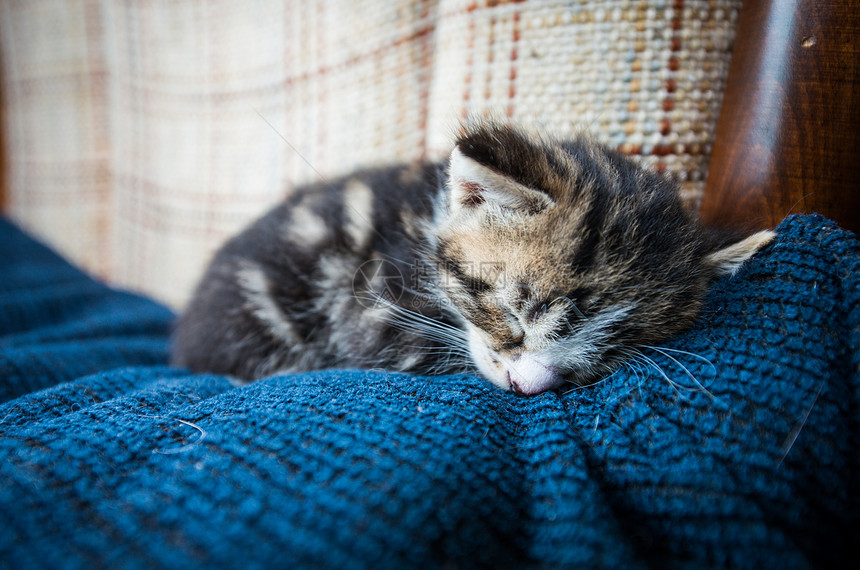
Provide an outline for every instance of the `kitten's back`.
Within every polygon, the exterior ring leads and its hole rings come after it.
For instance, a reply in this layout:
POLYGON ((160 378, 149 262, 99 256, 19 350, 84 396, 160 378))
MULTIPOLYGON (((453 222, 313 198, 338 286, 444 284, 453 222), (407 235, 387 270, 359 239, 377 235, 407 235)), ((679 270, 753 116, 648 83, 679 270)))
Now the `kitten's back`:
POLYGON ((397 352, 383 349, 405 333, 387 326, 385 306, 373 297, 382 279, 386 297, 410 306, 418 304, 406 282, 421 265, 419 258, 421 222, 429 217, 439 190, 439 166, 428 163, 367 170, 348 177, 303 187, 232 239, 217 252, 174 330, 172 364, 251 380, 278 371, 364 366, 403 368, 406 358, 397 352))

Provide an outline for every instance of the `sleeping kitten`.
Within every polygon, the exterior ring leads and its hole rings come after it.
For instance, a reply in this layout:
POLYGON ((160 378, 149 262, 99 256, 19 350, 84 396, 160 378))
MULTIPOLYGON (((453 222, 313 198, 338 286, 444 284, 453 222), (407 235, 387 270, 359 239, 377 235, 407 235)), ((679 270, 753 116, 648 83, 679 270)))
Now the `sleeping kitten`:
POLYGON ((381 368, 416 373, 478 372, 494 384, 521 394, 537 394, 569 383, 584 385, 604 377, 638 345, 657 344, 693 323, 712 278, 732 273, 775 235, 767 230, 735 242, 702 227, 682 206, 675 185, 618 154, 585 139, 561 142, 531 135, 510 126, 480 123, 464 128, 446 164, 428 164, 364 171, 343 179, 304 187, 226 244, 215 256, 174 333, 173 364, 252 380, 276 373, 338 367, 381 368))

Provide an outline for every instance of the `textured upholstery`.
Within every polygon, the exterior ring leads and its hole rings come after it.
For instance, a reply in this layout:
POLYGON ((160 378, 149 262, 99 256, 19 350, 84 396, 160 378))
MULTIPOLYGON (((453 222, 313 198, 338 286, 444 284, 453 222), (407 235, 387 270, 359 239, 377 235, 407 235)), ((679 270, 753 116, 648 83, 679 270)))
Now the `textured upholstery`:
POLYGON ((457 376, 425 378, 375 371, 331 371, 275 377, 237 388, 223 378, 164 367, 170 312, 153 302, 100 286, 0 221, 0 566, 12 568, 402 568, 406 567, 645 568, 828 568, 858 557, 860 415, 860 243, 831 223, 816 216, 790 218, 779 227, 777 239, 732 277, 717 282, 698 325, 660 349, 644 349, 646 359, 624 368, 594 387, 524 398, 497 389, 477 378, 457 376))
POLYGON ((7 214, 100 277, 151 294, 175 307, 182 305, 214 247, 301 182, 337 175, 361 166, 441 156, 446 152, 459 121, 468 114, 506 117, 562 136, 586 128, 603 141, 679 178, 691 203, 701 195, 741 0, 532 0, 524 2, 445 0, 349 0, 137 2, 43 0, 0 2, 0 45, 7 168, 7 214))

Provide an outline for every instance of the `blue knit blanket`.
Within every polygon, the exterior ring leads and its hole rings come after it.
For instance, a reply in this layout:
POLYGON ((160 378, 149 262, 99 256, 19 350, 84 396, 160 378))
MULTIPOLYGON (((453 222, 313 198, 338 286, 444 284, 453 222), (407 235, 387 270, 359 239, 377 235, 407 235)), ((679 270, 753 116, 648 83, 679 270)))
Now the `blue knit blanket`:
POLYGON ((415 377, 380 371, 330 371, 275 377, 237 388, 224 379, 166 367, 172 313, 154 302, 98 284, 4 221, 0 229, 0 568, 197 568, 326 567, 330 568, 477 567, 711 567, 788 568, 819 567, 858 558, 860 430, 860 249, 854 237, 820 216, 791 217, 778 228, 778 238, 735 276, 718 282, 696 327, 592 387, 525 398, 495 388, 475 377, 415 377))

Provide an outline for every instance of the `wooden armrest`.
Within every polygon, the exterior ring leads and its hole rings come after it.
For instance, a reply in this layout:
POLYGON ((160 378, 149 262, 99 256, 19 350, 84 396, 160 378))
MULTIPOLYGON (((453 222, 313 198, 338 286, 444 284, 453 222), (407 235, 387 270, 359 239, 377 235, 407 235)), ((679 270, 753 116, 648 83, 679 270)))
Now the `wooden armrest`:
POLYGON ((833 219, 846 228, 860 233, 860 58, 860 2, 853 0, 746 0, 742 7, 701 210, 702 219, 713 224, 746 229, 773 227, 789 213, 818 212, 833 219))

